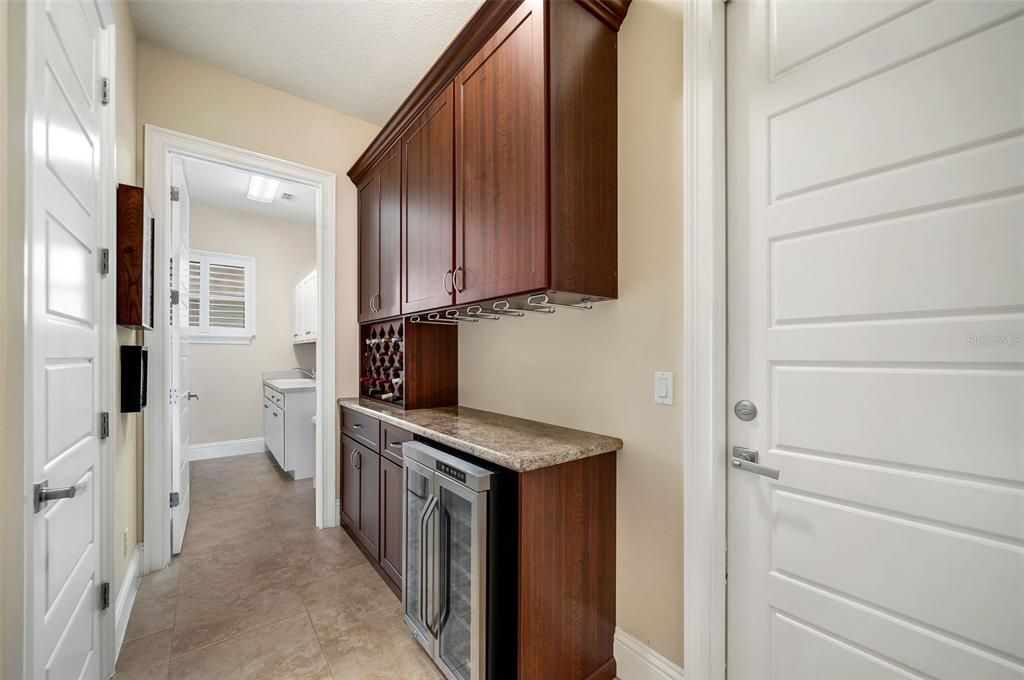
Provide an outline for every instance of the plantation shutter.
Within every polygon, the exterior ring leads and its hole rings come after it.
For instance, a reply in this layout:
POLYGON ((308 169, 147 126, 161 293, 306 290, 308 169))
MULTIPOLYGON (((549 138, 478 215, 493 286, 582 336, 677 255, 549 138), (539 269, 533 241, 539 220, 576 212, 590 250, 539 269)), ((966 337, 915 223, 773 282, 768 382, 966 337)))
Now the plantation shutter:
POLYGON ((255 263, 252 257, 206 251, 192 250, 190 255, 188 292, 190 337, 195 342, 248 342, 254 334, 254 279, 255 263))

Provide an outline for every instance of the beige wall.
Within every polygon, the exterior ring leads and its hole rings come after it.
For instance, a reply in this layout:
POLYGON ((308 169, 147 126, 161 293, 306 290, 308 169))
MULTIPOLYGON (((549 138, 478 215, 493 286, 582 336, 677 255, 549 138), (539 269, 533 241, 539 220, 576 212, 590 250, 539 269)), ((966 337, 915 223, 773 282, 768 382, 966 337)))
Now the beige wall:
POLYGON ((633 3, 619 36, 619 300, 597 304, 591 312, 569 311, 460 327, 460 402, 465 405, 618 436, 626 443, 618 458, 617 529, 617 625, 677 664, 682 664, 682 418, 680 403, 670 406, 653 404, 653 373, 657 370, 675 371, 678 384, 682 350, 682 235, 681 164, 682 11, 679 3, 645 0, 633 3))
MULTIPOLYGON (((11 43, 8 33, 8 6, 0 4, 0 262, 5 270, 9 269, 7 261, 7 244, 9 236, 8 222, 9 218, 7 195, 8 144, 7 115, 9 84, 7 66, 7 50, 11 43)), ((11 538, 8 533, 7 500, 12 497, 7 493, 7 486, 10 481, 7 470, 13 461, 8 461, 7 396, 8 387, 7 376, 8 346, 7 333, 3 331, 0 335, 0 405, 0 549, 7 555, 11 538)), ((0 559, 0 584, 5 584, 0 591, 0 612, 8 611, 9 575, 8 559, 0 559)), ((0 676, 5 676, 7 670, 4 664, 8 639, 5 616, 0 616, 0 676)), ((9 307, 7 301, 7 275, 0 275, 0 319, 6 320, 9 307)))
MULTIPOLYGON (((141 442, 142 414, 118 414, 116 418, 117 432, 115 503, 115 598, 121 588, 134 547, 142 540, 141 504, 142 494, 141 467, 142 449, 141 442)), ((126 0, 117 0, 113 5, 117 39, 115 60, 116 172, 116 182, 137 185, 141 183, 136 171, 135 158, 136 99, 135 94, 136 71, 135 67, 136 35, 130 11, 126 0)), ((117 346, 145 342, 144 334, 118 326, 116 336, 117 346)), ((115 369, 115 385, 120 385, 120 365, 118 357, 115 369)))
POLYGON ((256 278, 255 299, 255 336, 250 344, 192 344, 190 351, 190 389, 201 397, 190 406, 191 442, 196 444, 263 436, 261 372, 271 370, 287 370, 296 366, 315 369, 315 344, 292 345, 292 294, 294 286, 316 267, 315 223, 292 222, 224 208, 193 203, 190 212, 190 247, 255 257, 256 278))
POLYGON ((138 142, 137 153, 141 175, 143 147, 143 125, 152 124, 269 155, 335 173, 337 178, 336 225, 337 240, 336 357, 337 396, 355 396, 358 392, 358 364, 356 190, 345 174, 350 166, 379 130, 378 126, 235 75, 210 65, 144 42, 139 42, 137 53, 138 142))

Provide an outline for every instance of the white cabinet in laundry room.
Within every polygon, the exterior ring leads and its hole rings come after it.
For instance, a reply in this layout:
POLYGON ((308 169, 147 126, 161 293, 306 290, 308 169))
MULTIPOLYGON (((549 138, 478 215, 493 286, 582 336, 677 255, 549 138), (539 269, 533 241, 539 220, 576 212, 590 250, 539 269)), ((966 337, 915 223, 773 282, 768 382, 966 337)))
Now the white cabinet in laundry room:
POLYGON ((299 282, 293 289, 292 310, 293 344, 315 342, 317 339, 317 278, 317 272, 314 270, 299 282))

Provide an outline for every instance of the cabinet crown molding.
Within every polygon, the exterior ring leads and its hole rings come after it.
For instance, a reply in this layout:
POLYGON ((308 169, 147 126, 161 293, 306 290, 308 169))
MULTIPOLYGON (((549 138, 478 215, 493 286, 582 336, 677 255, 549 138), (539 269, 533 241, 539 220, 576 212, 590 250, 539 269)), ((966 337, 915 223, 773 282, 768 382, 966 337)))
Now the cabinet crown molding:
MULTIPOLYGON (((438 58, 348 171, 347 175, 356 186, 360 186, 369 171, 399 139, 408 126, 433 99, 451 82, 462 67, 515 10, 521 4, 521 0, 486 0, 438 58)), ((617 32, 626 16, 631 0, 574 0, 613 30, 617 32)))

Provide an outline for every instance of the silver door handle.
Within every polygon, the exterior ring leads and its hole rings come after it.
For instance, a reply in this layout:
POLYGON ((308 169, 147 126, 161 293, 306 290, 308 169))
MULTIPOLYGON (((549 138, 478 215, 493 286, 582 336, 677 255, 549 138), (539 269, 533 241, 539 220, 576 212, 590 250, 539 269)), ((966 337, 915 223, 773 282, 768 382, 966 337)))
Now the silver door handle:
POLYGON ((453 274, 452 281, 453 287, 459 292, 464 292, 464 282, 462 281, 464 277, 464 268, 460 265, 455 270, 453 274), (459 276, 461 272, 463 276, 459 276))
POLYGON ((43 509, 50 501, 68 498, 75 498, 77 491, 76 486, 71 486, 52 488, 48 488, 48 482, 44 481, 34 485, 34 509, 36 513, 43 509))
POLYGON ((745 449, 742 447, 732 447, 732 459, 730 463, 734 469, 757 473, 773 479, 778 479, 778 470, 767 466, 758 464, 758 453, 752 449, 745 449))
POLYGON ((197 400, 201 397, 196 393, 191 392, 187 392, 186 394, 186 398, 187 400, 191 400, 193 399, 197 400))
POLYGON ((442 280, 443 287, 448 295, 452 295, 454 292, 454 283, 452 284, 452 288, 449 288, 449 278, 454 278, 452 270, 448 269, 444 274, 442 280))
POLYGON ((746 471, 765 476, 774 479, 779 479, 780 471, 757 463, 758 459, 758 451, 738 446, 734 446, 732 451, 731 466, 735 469, 746 471))

